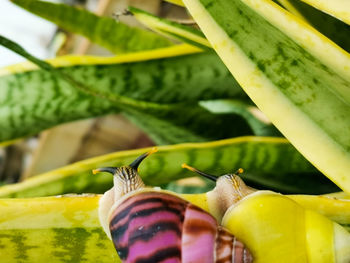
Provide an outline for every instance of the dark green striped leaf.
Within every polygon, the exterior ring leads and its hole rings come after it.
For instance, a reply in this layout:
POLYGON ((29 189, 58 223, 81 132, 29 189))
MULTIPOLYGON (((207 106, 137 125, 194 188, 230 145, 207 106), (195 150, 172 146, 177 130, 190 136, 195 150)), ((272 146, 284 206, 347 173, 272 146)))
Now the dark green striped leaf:
POLYGON ((284 6, 287 10, 296 15, 301 15, 305 19, 316 29, 339 45, 341 47, 350 53, 350 26, 342 21, 315 8, 299 0, 285 0, 280 3, 286 3, 289 5, 284 4, 284 6))
POLYGON ((194 103, 192 105, 184 104, 153 109, 149 108, 143 111, 127 110, 125 112, 126 116, 132 120, 136 124, 143 128, 157 144, 174 144, 184 142, 201 142, 245 135, 254 134, 248 123, 243 117, 233 113, 218 115, 210 112, 194 103))
MULTIPOLYGON (((274 127, 264 114, 253 105, 247 101, 237 100, 215 100, 211 101, 201 101, 200 105, 211 112, 219 115, 226 114, 231 114, 233 113, 238 114, 244 118, 248 123, 256 136, 270 136, 272 135, 277 136, 281 136, 280 132, 274 127)), ((237 127, 236 129, 244 128, 242 127, 237 127)), ((236 124, 239 125, 239 123, 236 124)))
POLYGON ((184 2, 209 41, 246 92, 279 130, 286 136, 297 149, 321 171, 346 192, 350 192, 350 177, 346 174, 350 167, 350 66, 350 55, 331 41, 271 1, 267 0, 238 0, 234 1, 224 0, 184 0, 184 2))
MULTIPOLYGON (((282 138, 262 137, 242 137, 232 139, 203 143, 192 143, 168 146, 159 146, 158 152, 148 157, 140 166, 140 174, 147 185, 164 185, 172 181, 188 177, 194 177, 193 173, 181 168, 181 164, 185 163, 212 174, 220 175, 232 172, 241 167, 246 171, 242 176, 251 185, 261 188, 275 189, 281 192, 306 193, 326 193, 337 191, 337 187, 326 178, 318 176, 315 168, 302 157, 288 141, 282 138)), ((0 197, 28 197, 54 195, 68 193, 102 193, 112 186, 112 175, 101 173, 92 176, 91 170, 97 167, 118 166, 129 164, 137 157, 150 149, 140 149, 131 151, 119 152, 90 159, 74 164, 40 175, 31 178, 21 183, 0 187, 0 197)))
MULTIPOLYGON (((170 58, 112 65, 90 66, 80 66, 61 68, 55 68, 49 64, 33 57, 15 43, 1 37, 0 43, 29 59, 44 69, 3 76, 0 80, 1 93, 0 110, 2 118, 0 139, 4 141, 23 136, 30 135, 57 124, 82 118, 91 117, 119 111, 124 111, 130 115, 139 116, 140 122, 145 119, 140 115, 145 114, 167 122, 176 129, 183 129, 184 133, 179 137, 175 134, 167 133, 168 139, 156 141, 163 144, 175 143, 187 141, 203 141, 226 138, 239 135, 248 135, 253 133, 244 119, 236 114, 217 116, 196 105, 198 100, 210 98, 233 97, 247 99, 245 95, 233 78, 230 77, 225 67, 213 53, 206 53, 170 58), (173 105, 158 104, 156 103, 173 103, 173 105), (217 89, 212 89, 213 85, 217 85, 217 89)), ((148 126, 153 127, 155 135, 161 128, 156 125, 157 121, 148 120, 148 126)))
POLYGON ((98 206, 99 196, 73 196, 10 200, 6 199, 0 200, 0 248, 1 262, 6 263, 14 263, 63 262, 86 263, 90 262, 111 263, 116 263, 120 262, 119 258, 114 248, 112 243, 104 232, 100 225, 98 217, 98 206))

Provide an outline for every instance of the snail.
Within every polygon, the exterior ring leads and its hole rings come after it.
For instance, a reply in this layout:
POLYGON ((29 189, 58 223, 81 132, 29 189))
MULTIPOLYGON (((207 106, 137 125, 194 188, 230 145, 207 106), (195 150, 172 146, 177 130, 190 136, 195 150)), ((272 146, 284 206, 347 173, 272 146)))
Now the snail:
POLYGON ((219 225, 213 216, 174 193, 156 188, 146 187, 138 173, 138 166, 146 157, 157 150, 153 150, 140 156, 128 166, 99 168, 92 171, 93 173, 104 172, 112 173, 114 177, 114 186, 101 197, 99 204, 99 219, 104 230, 111 239, 122 262, 189 262, 193 263, 218 262, 251 263, 253 259, 247 247, 224 228, 219 225))
MULTIPOLYGON (((238 175, 242 170, 235 174, 229 174, 218 177, 205 173, 183 163, 183 167, 216 181, 216 187, 211 191, 205 194, 207 198, 208 211, 213 212, 218 219, 222 219, 222 225, 249 247, 255 262, 296 262, 300 263, 307 262, 328 263, 332 262, 341 263, 350 263, 350 234, 342 226, 315 212, 304 208, 293 200, 283 195, 270 191, 259 191, 245 185, 243 181, 238 175)), ((193 196, 188 199, 200 200, 198 196, 193 196)))

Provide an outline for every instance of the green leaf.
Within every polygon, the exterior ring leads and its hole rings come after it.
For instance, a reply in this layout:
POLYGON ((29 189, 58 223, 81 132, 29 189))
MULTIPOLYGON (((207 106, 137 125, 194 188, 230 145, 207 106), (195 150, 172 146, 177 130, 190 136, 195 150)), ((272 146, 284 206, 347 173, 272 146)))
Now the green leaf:
POLYGON ((253 133, 245 119, 237 114, 225 114, 219 115, 212 113, 196 104, 192 105, 184 104, 167 106, 163 106, 158 109, 153 109, 150 107, 142 111, 125 110, 126 116, 132 120, 136 124, 143 128, 157 144, 172 144, 184 142, 201 142, 232 137, 247 135, 252 135, 253 133))
MULTIPOLYGON (((51 197, 28 199, 0 199, 0 253, 2 256, 2 262, 17 262, 21 261, 32 262, 119 262, 111 241, 107 237, 100 226, 97 213, 98 207, 98 203, 100 196, 93 196, 85 195, 83 196, 69 196, 51 197)), ((319 212, 337 222, 345 224, 349 224, 350 220, 349 214, 343 211, 348 211, 349 201, 317 196, 299 196, 289 196, 306 208, 319 212)))
MULTIPOLYGON (((170 143, 208 141, 209 140, 226 138, 239 135, 250 135, 252 133, 246 122, 241 118, 235 115, 231 116, 215 116, 211 113, 197 106, 196 107, 184 105, 161 105, 150 102, 136 100, 116 95, 109 91, 105 92, 101 89, 95 90, 89 87, 88 83, 81 84, 84 80, 78 81, 70 77, 70 73, 60 71, 44 61, 39 60, 28 54, 25 50, 15 43, 5 38, 0 36, 0 43, 14 51, 26 57, 49 72, 54 76, 61 78, 78 90, 82 91, 84 95, 90 95, 99 99, 104 99, 114 105, 118 105, 113 108, 122 110, 128 113, 137 111, 163 119, 167 121, 172 121, 171 125, 175 125, 175 129, 183 129, 185 133, 180 137, 175 134, 168 133, 169 141, 163 141, 155 140, 159 143, 166 144, 170 143), (241 127, 234 132, 234 126, 241 127), (226 124, 231 123, 232 128, 226 124)), ((157 126, 158 121, 150 122, 150 118, 147 118, 147 125, 151 126, 156 134, 159 129, 162 129, 162 132, 168 132, 162 127, 157 126)), ((125 85, 129 88, 128 82, 133 80, 129 74, 125 85)), ((136 113, 136 118, 144 120, 144 116, 139 116, 136 113)), ((45 107, 45 111, 48 109, 45 107)))
POLYGON ((182 1, 183 0, 165 0, 165 1, 176 5, 183 6, 184 6, 184 5, 182 1))
POLYGON ((24 262, 28 263, 47 262, 98 262, 105 263, 120 262, 119 258, 114 248, 112 243, 104 232, 100 225, 98 217, 98 206, 99 196, 63 196, 59 197, 53 197, 29 199, 4 199, 0 200, 0 248, 1 262, 11 263, 24 262))
MULTIPOLYGON (((160 139, 153 136, 159 144, 164 144, 186 142, 195 142, 226 138, 234 136, 253 134, 244 119, 236 115, 227 115, 217 116, 198 106, 189 106, 185 104, 173 105, 161 105, 149 102, 132 99, 118 95, 112 92, 101 89, 94 89, 83 79, 77 81, 76 78, 72 78, 70 72, 64 72, 59 70, 51 65, 32 56, 17 44, 1 36, 0 37, 0 44, 28 58, 28 59, 47 71, 53 76, 64 80, 68 84, 75 88, 77 92, 81 91, 81 95, 87 98, 89 97, 109 102, 111 106, 111 110, 122 110, 133 115, 133 119, 142 123, 147 120, 145 124, 152 128, 150 135, 157 134, 159 130, 167 135, 168 140, 160 139), (161 123, 156 120, 152 122, 150 120, 153 116, 162 120, 170 123, 169 127, 176 130, 183 129, 182 137, 167 131, 170 129, 163 129, 167 125, 156 126, 161 123), (152 117, 145 118, 139 114, 151 115, 152 117)), ((127 75, 122 84, 130 90, 129 83, 135 81, 126 68, 127 75)), ((163 74, 157 78, 151 81, 160 81, 159 85, 163 86, 163 74)), ((157 70, 162 67, 158 64, 157 70)), ((43 110, 47 111, 46 105, 43 110)), ((46 121, 45 125, 51 124, 46 121)), ((73 108, 76 110, 76 103, 73 108)), ((54 112, 55 117, 58 114, 54 112)), ((41 128, 39 125, 35 128, 41 128)), ((159 97, 160 91, 157 92, 159 97)), ((20 126, 23 121, 19 122, 20 126)), ((152 97, 156 97, 152 93, 152 97)), ((38 106, 34 104, 36 109, 38 106)), ((65 115, 63 117, 70 117, 65 115)))
MULTIPOLYGON (((3 70, 3 74, 0 80, 0 142, 34 134, 44 129, 51 127, 60 123, 117 112, 129 108, 149 112, 149 108, 162 109, 162 105, 151 105, 155 102, 165 104, 173 103, 194 102, 203 99, 228 97, 235 98, 248 98, 236 82, 230 75, 226 68, 214 53, 205 53, 171 57, 174 54, 185 54, 195 51, 191 48, 173 47, 164 50, 150 51, 103 59, 98 60, 101 65, 84 65, 84 57, 65 57, 53 60, 49 63, 61 65, 65 63, 65 67, 55 68, 44 62, 38 62, 49 70, 40 70, 22 71, 20 65, 3 70), (214 85, 218 86, 215 90, 211 89, 214 85), (15 73, 8 76, 9 71, 15 73)), ((37 61, 13 43, 2 41, 8 46, 19 52, 35 62, 37 61)), ((87 63, 94 62, 94 58, 87 57, 87 63)), ((158 111, 158 115, 165 115, 158 111)))
POLYGON ((315 7, 316 8, 341 20, 350 25, 350 6, 348 1, 340 0, 331 0, 333 1, 325 0, 301 0, 308 4, 315 7))
POLYGON ((185 0, 184 2, 206 36, 239 83, 256 104, 268 117, 272 122, 301 153, 321 171, 346 192, 350 192, 350 176, 346 175, 350 168, 350 55, 317 32, 271 1, 267 0, 239 0, 235 1, 221 0, 185 0))
MULTIPOLYGON (((192 143, 167 146, 160 146, 158 152, 148 157, 140 166, 140 174, 147 185, 163 185, 175 180, 187 177, 193 177, 194 174, 181 168, 183 162, 209 173, 220 175, 235 171, 240 167, 244 168, 245 172, 242 177, 247 179, 251 184, 260 185, 260 188, 267 184, 275 189, 286 193, 293 186, 294 193, 321 193, 338 191, 336 187, 324 177, 315 177, 315 168, 309 163, 284 138, 252 137, 237 138, 206 143, 192 143)), ((0 187, 0 197, 30 197, 63 194, 68 193, 101 193, 112 187, 112 176, 104 173, 92 175, 91 170, 97 167, 118 166, 129 164, 137 157, 150 149, 140 149, 129 151, 119 152, 98 157, 79 162, 44 174, 32 177, 21 183, 0 187)))
POLYGON ((113 53, 117 53, 144 50, 159 48, 174 45, 170 41, 154 33, 146 31, 142 29, 128 26, 111 18, 105 17, 100 17, 88 11, 63 4, 56 4, 42 1, 32 0, 10 0, 15 4, 27 10, 32 13, 42 17, 56 24, 60 27, 71 32, 83 35, 93 42, 98 44, 108 49, 113 53))
POLYGON ((253 131, 255 135, 260 136, 282 136, 279 132, 271 123, 263 113, 250 103, 239 100, 213 100, 211 101, 201 101, 200 105, 211 112, 217 114, 227 114, 234 113, 238 114, 244 118, 249 124, 253 131))
POLYGON ((315 28, 323 34, 329 38, 341 47, 350 53, 350 26, 337 19, 332 16, 322 12, 303 2, 299 0, 280 0, 281 4, 289 11, 294 14, 306 20, 315 28))
POLYGON ((186 184, 182 182, 181 181, 181 180, 171 182, 162 188, 163 190, 163 188, 167 190, 172 191, 177 193, 190 194, 205 193, 212 190, 215 186, 215 182, 203 179, 204 178, 193 177, 201 184, 195 183, 197 184, 186 184))
MULTIPOLYGON (((28 263, 47 262, 63 262, 86 263, 90 262, 113 263, 120 262, 112 243, 103 231, 98 219, 98 203, 100 196, 68 196, 25 199, 0 199, 0 253, 2 262, 11 263, 24 262, 28 263)), ((317 196, 288 196, 301 205, 324 215, 334 221, 342 224, 349 229, 350 221, 350 214, 343 211, 348 211, 349 202, 345 201, 317 196)))
POLYGON ((342 224, 342 228, 343 226, 350 234, 350 224, 342 224))
POLYGON ((147 27, 154 31, 171 39, 178 40, 197 46, 203 49, 211 49, 211 46, 201 31, 192 27, 181 24, 173 21, 155 16, 145 11, 138 9, 134 7, 129 7, 129 11, 133 14, 136 19, 147 27))

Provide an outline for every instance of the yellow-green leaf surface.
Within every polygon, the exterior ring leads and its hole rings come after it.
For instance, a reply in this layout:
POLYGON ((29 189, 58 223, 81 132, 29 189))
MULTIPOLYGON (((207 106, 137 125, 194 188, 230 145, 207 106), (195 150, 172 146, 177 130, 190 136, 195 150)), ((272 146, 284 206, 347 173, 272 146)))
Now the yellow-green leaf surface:
POLYGON ((175 4, 175 5, 184 6, 183 2, 181 1, 183 0, 166 0, 167 2, 175 4))
MULTIPOLYGON (((141 52, 135 52, 121 55, 117 56, 108 57, 85 55, 67 55, 45 60, 46 62, 53 66, 57 68, 66 67, 96 65, 108 65, 128 63, 138 62, 168 58, 198 53, 202 50, 187 44, 181 44, 183 45, 172 46, 174 47, 162 48, 141 52)), ((0 77, 12 74, 18 74, 39 69, 37 65, 29 61, 20 63, 0 68, 0 77)))
POLYGON ((242 87, 256 104, 299 151, 321 171, 346 192, 350 193, 350 177, 348 173, 350 167, 350 55, 311 27, 270 0, 238 0, 234 1, 222 0, 184 0, 185 4, 213 47, 242 87))
POLYGON ((350 25, 350 2, 347 0, 301 0, 308 4, 313 6, 318 9, 335 17, 341 20, 350 25))
MULTIPOLYGON (((294 193, 327 193, 337 191, 336 187, 325 178, 319 177, 315 170, 285 139, 279 138, 257 137, 243 137, 206 143, 191 143, 169 146, 160 146, 159 151, 148 158, 140 165, 140 173, 146 184, 160 186, 174 180, 193 176, 193 173, 183 170, 180 165, 185 162, 204 171, 219 175, 229 173, 242 167, 246 170, 242 177, 248 182, 285 192, 294 193)), ((31 178, 21 183, 0 187, 0 197, 27 197, 53 195, 68 193, 82 193, 87 192, 102 193, 112 186, 112 175, 101 173, 93 176, 90 170, 100 167, 125 165, 130 163, 137 157, 150 149, 139 149, 114 153, 86 160, 40 175, 31 178)))
POLYGON ((137 20, 152 30, 168 37, 172 39, 183 41, 193 45, 198 46, 205 49, 212 47, 201 31, 192 27, 180 24, 176 22, 155 16, 145 11, 133 7, 129 7, 129 10, 134 16, 137 20))
POLYGON ((308 209, 316 211, 319 213, 324 215, 334 221, 340 224, 350 224, 350 199, 344 199, 326 196, 298 195, 290 195, 289 197, 304 207, 308 209))
MULTIPOLYGON (((305 208, 316 212, 325 216, 333 221, 343 225, 348 225, 350 222, 350 200, 346 199, 331 197, 327 195, 285 195, 289 198, 295 201, 299 204, 305 208)), ((206 193, 202 194, 182 194, 182 197, 205 210, 210 211, 208 203, 208 199, 206 193)))
POLYGON ((97 211, 99 196, 62 196, 60 197, 51 197, 28 199, 0 199, 0 261, 3 263, 31 263, 48 262, 53 263, 72 262, 76 263, 83 262, 97 262, 106 263, 119 262, 119 259, 111 241, 107 237, 100 226, 97 211))
MULTIPOLYGON (((30 70, 28 63, 13 67, 4 69, 0 82, 0 125, 1 129, 0 142, 34 134, 42 130, 64 122, 122 111, 140 111, 157 119, 164 120, 178 127, 182 132, 182 136, 168 136, 168 140, 161 144, 215 140, 242 135, 251 135, 252 131, 242 117, 235 114, 217 116, 199 107, 196 102, 203 99, 229 97, 237 95, 243 99, 247 100, 247 96, 232 77, 225 66, 217 56, 212 52, 197 54, 188 54, 198 52, 198 48, 183 45, 173 48, 134 53, 111 58, 101 59, 93 57, 71 57, 54 60, 56 68, 43 61, 39 65, 45 65, 45 69, 30 70), (217 85, 216 90, 212 89, 213 85, 217 85), (90 63, 99 63, 99 65, 90 65, 90 63), (178 110, 186 112, 181 115, 178 110), (227 130, 227 123, 231 126, 227 130), (209 129, 202 129, 211 125, 209 129)), ((1 39, 4 45, 38 63, 39 61, 18 45, 3 37, 1 39)))
MULTIPOLYGON (((97 213, 99 196, 86 196, 61 196, 26 199, 0 199, 0 255, 2 263, 16 263, 21 262, 25 263, 50 262, 72 262, 76 263, 83 262, 119 262, 119 259, 110 240, 107 237, 100 226, 97 213)), ((319 212, 317 203, 320 197, 316 196, 303 196, 303 198, 308 198, 310 203, 306 208, 322 213, 326 216, 336 221, 340 218, 334 216, 334 212, 328 212, 338 210, 338 214, 346 206, 338 206, 339 200, 332 200, 331 198, 319 212)), ((197 200, 197 204, 205 209, 205 199, 194 199, 190 196, 183 195, 183 198, 190 200, 197 200)), ((347 217, 343 217, 339 223, 350 224, 350 218, 348 214, 347 217)), ((299 202, 302 206, 304 202, 299 202)))
POLYGON ((345 23, 331 15, 329 15, 307 4, 301 0, 278 0, 278 2, 290 12, 309 23, 316 29, 348 52, 350 52, 350 25, 345 23))

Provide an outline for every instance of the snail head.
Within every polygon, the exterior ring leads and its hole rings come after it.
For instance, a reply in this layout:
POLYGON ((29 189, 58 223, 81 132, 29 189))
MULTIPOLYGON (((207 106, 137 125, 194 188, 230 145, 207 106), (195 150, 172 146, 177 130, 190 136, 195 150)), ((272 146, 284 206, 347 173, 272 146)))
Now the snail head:
POLYGON ((119 193, 120 195, 124 195, 128 193, 142 188, 145 186, 138 172, 138 168, 141 162, 148 156, 157 151, 157 149, 153 148, 148 152, 143 154, 137 158, 129 165, 118 167, 106 167, 94 169, 92 172, 95 174, 102 172, 107 172, 113 174, 114 178, 114 183, 115 191, 119 193))
POLYGON ((212 196, 208 199, 214 200, 217 212, 220 216, 232 205, 236 203, 243 198, 249 194, 253 192, 253 189, 247 186, 244 182, 239 175, 243 173, 243 168, 238 169, 235 173, 231 174, 226 174, 221 176, 217 176, 205 173, 197 169, 187 165, 188 164, 183 164, 181 168, 185 168, 213 181, 216 182, 215 188, 211 191, 207 193, 208 196, 212 196))

